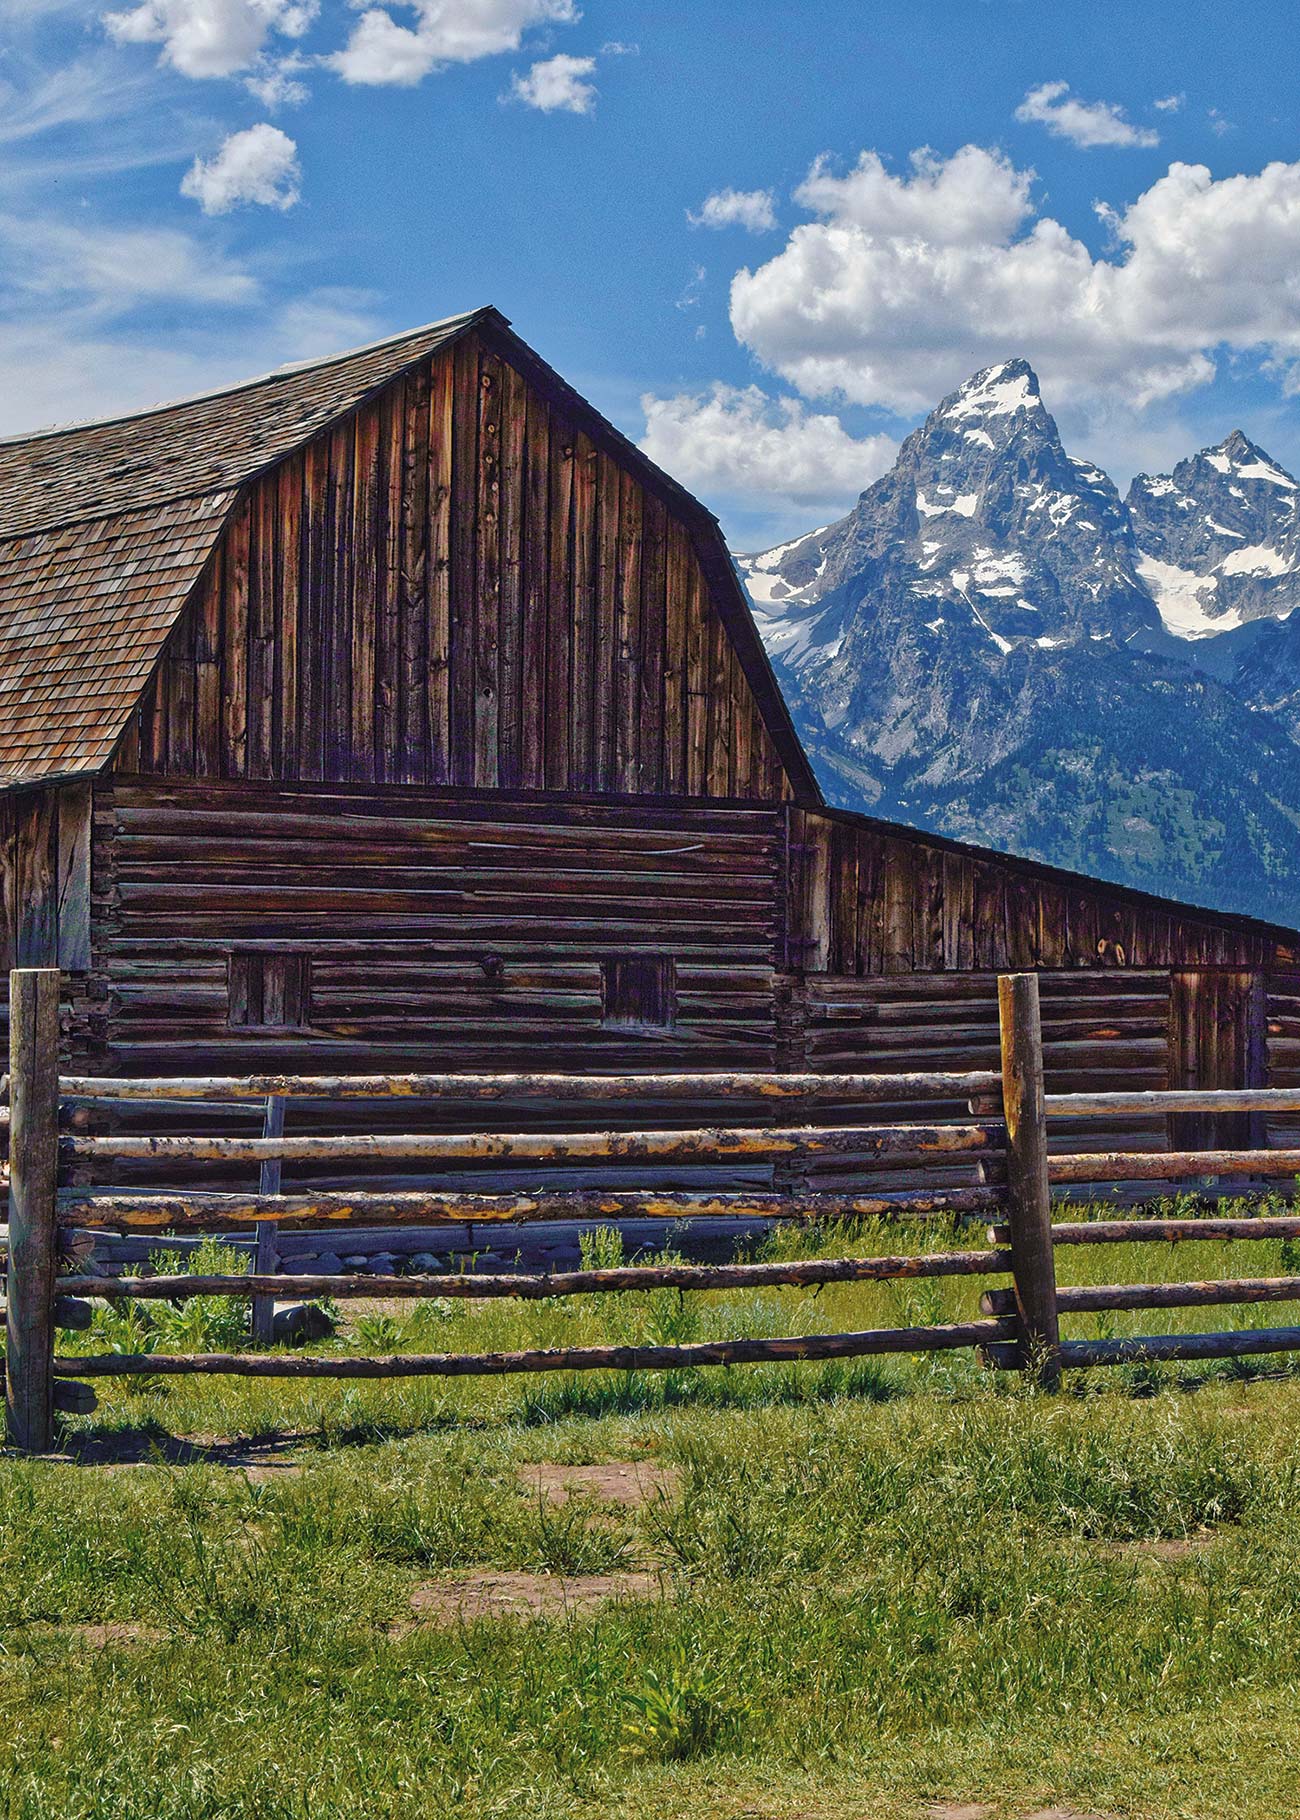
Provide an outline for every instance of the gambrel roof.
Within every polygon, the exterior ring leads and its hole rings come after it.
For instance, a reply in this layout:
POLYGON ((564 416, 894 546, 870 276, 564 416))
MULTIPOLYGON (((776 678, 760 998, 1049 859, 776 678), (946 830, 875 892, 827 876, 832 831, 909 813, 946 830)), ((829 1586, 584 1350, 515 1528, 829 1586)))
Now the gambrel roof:
POLYGON ((503 355, 575 415, 595 441, 640 475, 690 526, 718 606, 791 781, 802 800, 816 803, 819 792, 750 616, 716 522, 706 509, 653 465, 514 334, 500 312, 484 307, 341 356, 281 371, 230 389, 116 419, 0 441, 0 788, 95 772, 107 764, 193 588, 199 580, 243 487, 402 374, 472 328, 493 338, 503 355))

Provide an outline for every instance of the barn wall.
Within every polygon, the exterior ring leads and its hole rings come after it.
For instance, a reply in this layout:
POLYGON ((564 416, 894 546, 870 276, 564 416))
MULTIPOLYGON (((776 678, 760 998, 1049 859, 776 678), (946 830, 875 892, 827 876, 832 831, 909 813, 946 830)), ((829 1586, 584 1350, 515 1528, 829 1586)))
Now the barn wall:
POLYGON ((256 482, 226 530, 214 562, 177 628, 120 748, 118 768, 127 773, 243 779, 321 780, 777 800, 790 789, 701 567, 690 532, 663 501, 474 334, 434 357, 256 482))
POLYGON ((1278 960, 1278 948, 1261 928, 1240 927, 1157 901, 1147 902, 1119 891, 1039 874, 1012 859, 981 858, 852 817, 788 809, 788 957, 791 967, 851 977, 1019 969, 1091 969, 1118 973, 1135 967, 1259 969, 1278 960))
POLYGON ((92 936, 95 972, 111 985, 106 1064, 123 1072, 246 1071, 252 1067, 457 1069, 771 1067, 775 1041, 774 957, 778 815, 773 809, 558 802, 412 790, 119 779, 95 791, 96 891, 92 936), (639 957, 671 967, 671 1024, 616 1024, 606 995, 627 988, 625 963, 639 957), (247 1008, 250 959, 276 1003, 247 1008))
MULTIPOLYGON (((1000 1054, 996 972, 986 970, 865 978, 810 973, 797 989, 800 1051, 807 1066, 817 1072, 874 1072, 999 1070, 1000 1054)), ((1050 1092, 1114 1090, 1149 1091, 1168 1086, 1170 976, 1166 970, 1133 969, 1122 972, 1046 971, 1040 973, 1046 1080, 1050 1092)), ((1057 1151, 1165 1148, 1165 1120, 1149 1119, 1053 1121, 1050 1136, 1057 1151)), ((863 1117, 887 1116, 904 1120, 964 1116, 966 1102, 910 1102, 902 1096, 863 1117)), ((816 1186, 840 1186, 846 1175, 843 1159, 828 1159, 812 1168, 816 1186)), ((946 1167, 943 1178, 956 1185, 977 1180, 976 1166, 959 1161, 946 1167)), ((861 1115, 846 1103, 836 1110, 846 1123, 861 1115)))

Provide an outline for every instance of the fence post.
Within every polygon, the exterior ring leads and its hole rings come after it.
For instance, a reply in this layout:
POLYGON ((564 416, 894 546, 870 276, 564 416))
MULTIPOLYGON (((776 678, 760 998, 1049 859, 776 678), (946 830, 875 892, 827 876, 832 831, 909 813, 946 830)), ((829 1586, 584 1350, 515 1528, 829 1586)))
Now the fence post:
MULTIPOLYGON (((273 1275, 279 1264, 278 1239, 278 1223, 264 1220, 257 1223, 254 1233, 253 1272, 257 1275, 273 1275)), ((270 1344, 273 1338, 274 1316, 274 1296, 254 1295, 251 1304, 251 1339, 256 1344, 270 1344)), ((279 1137, 284 1135, 285 1099, 279 1096, 268 1096, 265 1103, 263 1137, 279 1137)), ((281 1189, 282 1164, 279 1158, 263 1161, 260 1169, 259 1192, 262 1196, 279 1194, 281 1189)))
POLYGON ((57 1242, 58 1102, 60 972, 57 968, 18 969, 10 973, 10 1109, 9 1252, 5 1346, 6 1421, 10 1442, 27 1453, 49 1452, 53 1443, 54 1382, 53 1375, 53 1313, 57 1242))
POLYGON ((1004 1108, 1008 1137, 1008 1210, 1021 1369, 1033 1372, 1044 1388, 1055 1389, 1059 1382, 1059 1331, 1048 1175, 1042 1039, 1038 979, 1034 973, 999 976, 998 986, 1004 1108))

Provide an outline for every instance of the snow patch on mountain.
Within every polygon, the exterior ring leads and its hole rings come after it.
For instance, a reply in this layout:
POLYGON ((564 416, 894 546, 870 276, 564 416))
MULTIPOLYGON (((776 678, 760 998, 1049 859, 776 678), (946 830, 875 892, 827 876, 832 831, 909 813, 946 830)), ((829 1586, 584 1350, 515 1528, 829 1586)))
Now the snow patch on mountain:
POLYGON ((1186 569, 1152 556, 1142 556, 1136 565, 1138 573, 1149 589, 1165 629, 1176 637, 1191 640, 1211 636, 1241 622, 1238 616, 1216 617, 1208 611, 1207 602, 1213 601, 1218 585, 1217 575, 1202 576, 1192 569, 1186 569))

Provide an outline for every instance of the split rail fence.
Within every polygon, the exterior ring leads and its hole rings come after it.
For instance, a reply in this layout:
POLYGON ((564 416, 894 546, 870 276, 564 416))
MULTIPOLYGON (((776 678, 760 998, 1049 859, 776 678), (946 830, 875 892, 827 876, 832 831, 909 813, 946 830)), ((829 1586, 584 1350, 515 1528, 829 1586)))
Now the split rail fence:
MULTIPOLYGON (((1002 1073, 853 1075, 768 1074, 279 1076, 141 1079, 60 1076, 58 1053, 59 971, 27 968, 10 974, 9 1221, 5 1380, 8 1437, 22 1451, 43 1452, 52 1445, 56 1412, 94 1407, 88 1377, 201 1373, 303 1378, 495 1375, 552 1371, 645 1370, 977 1348, 986 1364, 1028 1372, 1051 1388, 1064 1367, 1300 1350, 1300 1326, 1086 1341, 1061 1339, 1060 1316, 1106 1309, 1153 1309, 1300 1299, 1300 1277, 1088 1288, 1057 1287, 1054 1252, 1061 1245, 1200 1238, 1300 1238, 1300 1217, 1131 1219, 1052 1223, 1053 1185, 1300 1173, 1300 1150, 1048 1155, 1049 1120, 1134 1113, 1300 1110, 1300 1091, 1046 1094, 1037 977, 1020 973, 999 980, 1002 1073), (656 1289, 707 1290, 975 1275, 1009 1280, 982 1295, 980 1319, 942 1325, 662 1345, 610 1345, 503 1352, 343 1356, 274 1350, 215 1354, 108 1353, 58 1357, 56 1331, 90 1325, 89 1297, 181 1299, 225 1293, 268 1304, 287 1282, 272 1274, 103 1277, 76 1270, 73 1235, 82 1230, 195 1233, 325 1222, 372 1224, 650 1219, 676 1221, 723 1215, 806 1221, 939 1213, 993 1216, 987 1248, 915 1255, 706 1265, 665 1263, 534 1273, 411 1274, 384 1281, 385 1297, 550 1297, 656 1289), (387 1159, 540 1164, 738 1158, 778 1161, 836 1154, 914 1168, 920 1188, 882 1193, 655 1192, 587 1189, 486 1194, 430 1190, 281 1192, 279 1170, 286 1161, 332 1164, 387 1159), (541 1102, 623 1108, 640 1100, 770 1106, 772 1118, 831 1105, 896 1102, 902 1093, 915 1100, 966 1098, 971 1119, 923 1124, 754 1124, 635 1132, 286 1135, 274 1108, 288 1101, 424 1100, 450 1105, 541 1102), (262 1136, 97 1134, 76 1114, 103 1102, 261 1102, 270 1112, 262 1136), (157 1191, 70 1182, 69 1175, 127 1160, 174 1164, 260 1164, 260 1188, 251 1194, 208 1188, 157 1191), (926 1189, 924 1169, 957 1157, 980 1162, 983 1186, 926 1189)), ((294 1276, 295 1294, 373 1297, 373 1277, 294 1276)))

